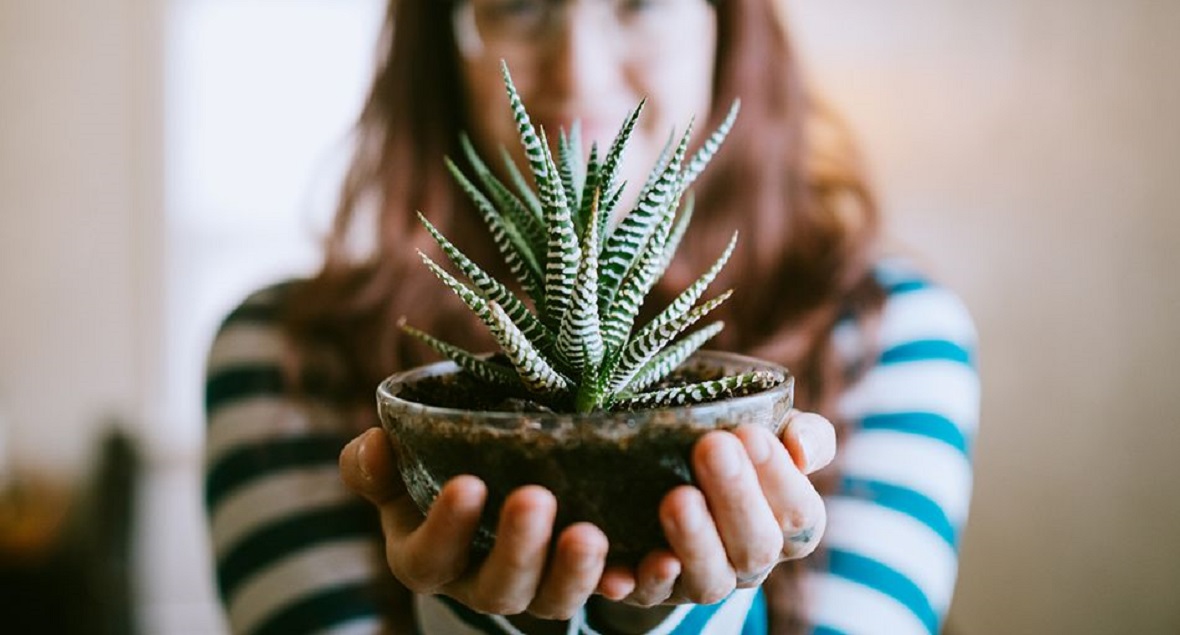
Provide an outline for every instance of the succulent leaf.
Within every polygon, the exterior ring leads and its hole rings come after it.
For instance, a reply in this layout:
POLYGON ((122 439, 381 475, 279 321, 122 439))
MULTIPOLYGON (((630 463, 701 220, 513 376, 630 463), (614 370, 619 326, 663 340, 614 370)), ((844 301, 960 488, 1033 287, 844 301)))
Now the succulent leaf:
POLYGON ((733 376, 645 393, 623 396, 615 402, 616 408, 626 410, 650 409, 683 406, 715 400, 722 397, 740 396, 765 390, 782 383, 784 378, 776 373, 760 370, 733 376))
POLYGON ((654 185, 615 229, 606 241, 605 252, 600 266, 602 279, 599 291, 600 310, 605 314, 610 310, 620 286, 630 270, 637 264, 645 246, 665 216, 672 214, 671 205, 676 195, 673 191, 679 178, 679 172, 691 133, 691 124, 672 157, 654 185))
POLYGON ((537 343, 543 351, 552 351, 554 346, 554 336, 507 287, 488 274, 459 250, 432 224, 419 212, 420 221, 435 240, 449 260, 476 286, 483 298, 500 304, 511 319, 517 324, 528 339, 537 343))
POLYGON ((404 319, 398 324, 402 331, 420 340, 441 354, 455 362, 458 366, 474 375, 482 381, 505 387, 518 387, 522 385, 520 379, 512 369, 485 360, 463 349, 438 339, 405 323, 404 319))
POLYGON ((597 368, 602 362, 604 349, 597 303, 598 268, 597 263, 597 204, 592 204, 591 216, 581 249, 582 257, 580 261, 570 307, 562 321, 558 337, 558 347, 579 375, 585 375, 588 369, 597 368))
POLYGON ((534 179, 539 185, 549 177, 549 167, 546 158, 548 151, 547 145, 543 143, 534 127, 512 80, 506 62, 501 62, 501 69, 514 119, 516 123, 528 163, 533 173, 534 179))
POLYGON ((503 351, 516 369, 522 383, 533 393, 543 395, 558 395, 570 388, 570 381, 557 372, 532 344, 526 338, 497 303, 488 303, 491 319, 490 330, 501 346, 503 351))
POLYGON ((661 262, 660 269, 665 271, 670 264, 691 221, 695 204, 695 198, 690 191, 677 217, 666 244, 664 255, 661 262))
POLYGON ((702 146, 689 161, 685 171, 682 188, 686 189, 692 185, 710 161, 730 131, 738 114, 741 105, 739 99, 735 99, 722 123, 718 127, 706 140, 702 146))
POLYGON ((673 132, 640 190, 636 205, 611 228, 626 183, 617 183, 622 156, 645 102, 631 111, 604 155, 592 143, 587 162, 582 160, 580 124, 560 133, 555 153, 542 129, 534 127, 504 64, 501 72, 532 180, 520 172, 507 149, 501 148, 509 184, 493 174, 465 135, 459 140, 480 189, 448 159, 446 165, 485 221, 505 263, 533 301, 532 307, 467 257, 421 214, 420 220, 454 266, 471 282, 467 285, 420 252, 425 265, 484 322, 511 364, 495 363, 404 324, 400 328, 458 364, 481 381, 506 387, 510 391, 526 391, 542 406, 586 412, 601 409, 678 406, 763 388, 783 379, 756 373, 652 391, 679 365, 722 329, 720 321, 681 337, 686 330, 729 298, 730 290, 700 305, 696 304, 735 250, 736 233, 715 264, 636 333, 634 323, 644 300, 669 265, 694 213, 691 193, 680 212, 682 198, 722 143, 737 113, 737 102, 699 151, 686 161, 692 123, 678 140, 673 132))
POLYGON ((542 271, 538 262, 533 255, 526 239, 511 221, 500 214, 484 194, 475 187, 451 160, 446 159, 447 166, 460 186, 473 202, 491 231, 493 240, 513 275, 517 278, 526 291, 533 298, 543 297, 542 271))
POLYGON ((578 213, 580 209, 581 182, 583 178, 580 172, 581 154, 580 123, 575 122, 569 135, 563 128, 560 133, 558 160, 559 173, 568 206, 571 211, 578 236, 584 232, 584 224, 578 213))
MULTIPOLYGON (((645 98, 629 114, 613 141, 604 158, 599 174, 599 184, 604 191, 613 191, 617 178, 622 156, 633 132, 637 121, 646 104, 645 98)), ((604 214, 612 208, 604 208, 604 214)))
POLYGON ((722 254, 714 264, 692 284, 687 288, 662 311, 645 326, 643 332, 658 330, 668 323, 678 319, 689 311, 702 295, 708 286, 714 280, 731 256, 736 246, 738 232, 735 232, 722 254))
POLYGON ((588 224, 592 205, 598 207, 599 221, 598 233, 600 237, 604 235, 605 225, 601 219, 609 217, 610 209, 602 206, 605 201, 601 201, 601 190, 598 185, 599 160, 597 142, 592 142, 582 185, 582 190, 579 196, 580 204, 577 215, 581 220, 578 225, 583 233, 588 224))
MULTIPOLYGON (((546 311, 552 328, 558 329, 564 319, 569 306, 581 256, 575 228, 553 159, 546 144, 544 155, 548 167, 547 176, 539 183, 548 231, 548 241, 544 282, 546 311)), ((544 141, 544 130, 541 137, 544 141)))
POLYGON ((603 314, 603 336, 609 350, 614 351, 620 350, 632 328, 644 299, 665 269, 661 266, 672 223, 672 214, 666 213, 661 216, 653 234, 647 240, 638 258, 638 262, 628 270, 613 300, 603 314))
POLYGON ((501 157, 513 186, 528 210, 532 213, 539 223, 543 225, 544 215, 539 197, 530 185, 527 179, 517 166, 515 161, 507 149, 501 146, 500 151, 501 157))
POLYGON ((723 322, 715 322, 684 337, 660 352, 642 367, 624 389, 625 392, 638 393, 663 379, 703 345, 723 329, 723 322))
POLYGON ((680 333, 724 302, 732 294, 732 290, 728 290, 719 296, 683 314, 677 318, 665 322, 653 328, 649 325, 631 338, 619 357, 616 365, 612 370, 611 378, 607 388, 609 393, 617 394, 652 357, 662 349, 680 333))
POLYGON ((539 263, 545 251, 546 241, 545 227, 539 215, 532 213, 521 198, 514 193, 493 174, 479 156, 467 135, 463 134, 459 138, 465 156, 485 189, 491 196, 496 208, 501 211, 503 216, 511 222, 523 236, 534 261, 539 263))

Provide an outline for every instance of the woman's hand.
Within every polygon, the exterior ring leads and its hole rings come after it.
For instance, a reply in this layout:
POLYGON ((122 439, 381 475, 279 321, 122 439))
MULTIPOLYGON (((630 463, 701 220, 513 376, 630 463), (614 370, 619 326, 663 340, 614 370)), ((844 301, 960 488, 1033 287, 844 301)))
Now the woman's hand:
POLYGON ((569 619, 596 589, 603 571, 608 547, 606 536, 595 526, 581 522, 567 527, 558 537, 552 555, 549 550, 556 508, 554 495, 540 486, 524 486, 509 495, 501 511, 495 543, 487 557, 476 563, 470 558, 470 547, 486 498, 486 486, 474 476, 459 476, 446 483, 425 518, 405 491, 384 432, 374 427, 350 442, 341 452, 340 467, 344 483, 378 507, 385 536, 386 557, 393 575, 415 593, 447 595, 482 613, 505 615, 528 613, 544 619, 569 619))
POLYGON ((813 552, 826 527, 826 506, 806 475, 826 466, 835 455, 835 434, 832 424, 819 415, 792 411, 780 439, 762 427, 744 426, 733 432, 709 432, 694 447, 692 458, 698 487, 682 486, 666 495, 658 512, 671 549, 648 554, 634 572, 612 567, 606 571, 602 586, 632 587, 625 600, 628 604, 647 606, 669 603, 713 603, 721 600, 736 588, 758 587, 777 563, 803 557, 813 552))
POLYGON ((551 554, 549 550, 557 504, 550 492, 538 486, 525 486, 510 494, 501 511, 495 544, 485 559, 473 563, 469 549, 487 496, 483 482, 472 476, 459 476, 447 482, 425 518, 404 489, 384 432, 371 428, 348 444, 341 453, 340 466, 344 483, 378 507, 386 541, 386 557, 392 573, 415 593, 447 595, 482 613, 505 615, 524 613, 547 619, 569 619, 592 594, 638 606, 684 603, 714 603, 736 589, 760 585, 776 563, 811 554, 825 529, 826 513, 822 500, 806 476, 828 464, 835 454, 835 433, 829 421, 817 415, 792 411, 780 439, 761 427, 744 426, 733 432, 710 432, 694 446, 692 459, 698 487, 682 486, 667 494, 658 511, 671 549, 652 552, 634 569, 604 566, 609 542, 594 525, 579 522, 562 531, 551 554))

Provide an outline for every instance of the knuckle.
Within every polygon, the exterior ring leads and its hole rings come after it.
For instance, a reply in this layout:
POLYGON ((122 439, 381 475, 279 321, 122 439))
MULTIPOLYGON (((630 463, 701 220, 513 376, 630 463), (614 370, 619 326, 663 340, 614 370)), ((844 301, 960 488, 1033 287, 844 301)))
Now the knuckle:
POLYGON ((524 607, 520 607, 519 603, 513 602, 510 598, 493 595, 488 595, 485 590, 484 593, 478 593, 471 598, 471 608, 488 615, 516 615, 523 612, 524 607))
POLYGON ((670 594, 670 589, 659 586, 651 586, 638 589, 627 599, 627 603, 636 606, 643 608, 650 608, 667 600, 670 594))
POLYGON ((482 589, 476 591, 472 599, 471 607, 480 613, 499 615, 516 615, 526 611, 527 603, 522 602, 518 599, 501 595, 492 590, 482 589))
POLYGON ((780 537, 776 542, 766 544, 763 548, 747 551, 739 562, 733 563, 735 570, 746 575, 751 576, 763 571, 777 563, 781 556, 783 541, 780 537))
POLYGON ((689 602, 703 605, 715 604, 723 600, 731 594, 736 588, 736 579, 732 570, 701 577, 693 581, 686 581, 680 591, 680 595, 684 596, 689 602))
POLYGON ((547 620, 568 620, 573 618, 577 611, 575 607, 565 605, 546 606, 530 608, 529 614, 540 619, 547 620))
POLYGON ((826 528, 826 510, 820 509, 810 516, 797 518, 790 526, 784 529, 784 539, 783 556, 788 559, 797 559, 805 557, 813 553, 818 546, 826 528))
POLYGON ((432 594, 437 590, 437 586, 427 581, 406 574, 403 572, 396 575, 397 579, 411 591, 417 594, 426 595, 432 594))
POLYGON ((658 599, 653 595, 644 593, 645 594, 637 594, 627 599, 627 603, 640 608, 650 608, 662 601, 658 599))
POLYGON ((432 570, 419 559, 411 557, 403 557, 399 566, 395 568, 396 577, 411 590, 417 593, 430 593, 447 581, 441 579, 437 572, 432 570))
POLYGON ((699 604, 715 604, 723 600, 731 594, 736 587, 735 582, 731 579, 724 583, 715 583, 703 587, 697 595, 699 604))

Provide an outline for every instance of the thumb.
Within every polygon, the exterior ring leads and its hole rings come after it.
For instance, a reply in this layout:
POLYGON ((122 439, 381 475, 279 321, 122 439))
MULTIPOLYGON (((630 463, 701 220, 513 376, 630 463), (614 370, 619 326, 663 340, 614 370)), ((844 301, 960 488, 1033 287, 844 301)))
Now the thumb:
POLYGON ((828 465, 834 458, 836 451, 836 439, 834 427, 825 417, 815 413, 791 410, 783 433, 782 439, 797 467, 805 474, 811 474, 828 465))
POLYGON ((406 493, 403 481, 397 471, 390 442, 383 430, 379 428, 370 428, 352 440, 342 449, 339 459, 339 466, 342 480, 351 490, 375 504, 381 504, 392 500, 406 493))

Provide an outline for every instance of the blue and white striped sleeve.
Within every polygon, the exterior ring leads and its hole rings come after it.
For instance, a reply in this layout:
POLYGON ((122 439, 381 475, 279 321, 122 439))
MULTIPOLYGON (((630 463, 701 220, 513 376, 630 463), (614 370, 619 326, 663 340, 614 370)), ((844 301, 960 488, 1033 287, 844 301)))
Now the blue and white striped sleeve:
POLYGON ((373 509, 345 489, 338 474, 337 456, 348 435, 337 411, 313 396, 297 402, 291 398, 280 367, 285 345, 276 318, 274 289, 255 295, 227 318, 215 339, 208 359, 206 391, 206 501, 218 586, 232 633, 269 634, 328 633, 340 635, 380 632, 378 581, 382 580, 379 534, 373 509))
MULTIPOLYGON (((853 425, 833 467, 841 474, 838 491, 827 499, 829 522, 824 541, 827 557, 826 567, 808 576, 809 616, 817 634, 937 634, 941 629, 955 585, 960 533, 966 519, 972 484, 971 445, 977 431, 980 395, 976 364, 976 333, 966 308, 954 294, 915 275, 887 270, 880 275, 888 293, 881 317, 877 354, 864 376, 840 399, 840 414, 853 425)), ((855 350, 859 333, 850 322, 837 328, 837 347, 855 350)))

